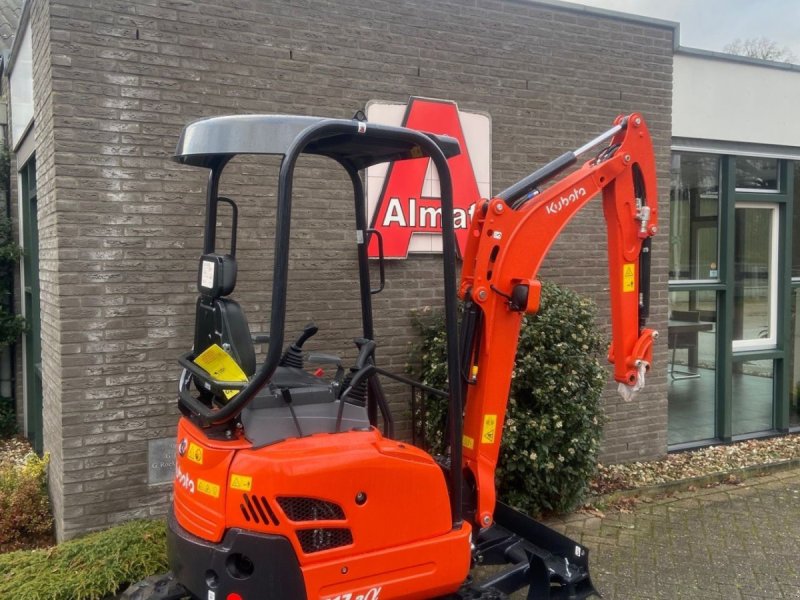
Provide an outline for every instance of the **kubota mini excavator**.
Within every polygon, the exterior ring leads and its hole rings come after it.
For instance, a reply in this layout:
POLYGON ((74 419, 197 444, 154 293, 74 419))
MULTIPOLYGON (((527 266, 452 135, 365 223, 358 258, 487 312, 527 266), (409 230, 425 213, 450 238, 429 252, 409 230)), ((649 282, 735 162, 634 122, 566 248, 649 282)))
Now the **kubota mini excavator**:
POLYGON ((177 147, 176 161, 209 169, 203 251, 199 266, 194 347, 179 359, 184 369, 180 382, 174 501, 168 521, 168 544, 172 575, 130 597, 248 600, 497 599, 527 587, 527 599, 584 599, 596 593, 589 577, 587 549, 496 500, 494 477, 518 336, 523 315, 537 313, 541 292, 536 275, 545 254, 564 226, 590 200, 601 192, 607 230, 613 342, 609 355, 622 390, 627 395, 643 385, 656 333, 644 325, 648 315, 650 238, 657 232, 656 176, 650 135, 641 115, 619 116, 611 129, 573 152, 568 152, 475 208, 457 290, 452 188, 447 159, 460 153, 458 141, 445 136, 354 120, 272 115, 227 116, 197 121, 185 127, 177 147), (448 396, 448 457, 435 457, 393 436, 393 419, 379 379, 410 380, 382 369, 376 362, 371 296, 383 287, 383 262, 380 258, 381 285, 372 288, 367 250, 371 237, 360 170, 383 161, 431 159, 440 177, 449 390, 437 391, 415 382, 418 387, 448 396), (364 337, 357 339, 358 357, 348 371, 332 355, 321 358, 337 364, 336 376, 328 380, 305 371, 303 343, 317 331, 313 325, 284 350, 293 175, 300 154, 324 155, 341 164, 354 184, 356 247, 364 337), (252 336, 240 305, 230 297, 236 282, 237 204, 219 194, 220 177, 227 163, 238 154, 281 155, 269 336, 252 336), (229 250, 217 251, 217 223, 220 204, 232 211, 229 250), (577 162, 578 157, 600 147, 580 168, 539 192, 540 187, 577 162), (474 565, 503 565, 481 582, 469 575, 474 565), (254 344, 269 341, 265 359, 257 365, 254 344), (463 301, 459 326, 458 295, 463 301))

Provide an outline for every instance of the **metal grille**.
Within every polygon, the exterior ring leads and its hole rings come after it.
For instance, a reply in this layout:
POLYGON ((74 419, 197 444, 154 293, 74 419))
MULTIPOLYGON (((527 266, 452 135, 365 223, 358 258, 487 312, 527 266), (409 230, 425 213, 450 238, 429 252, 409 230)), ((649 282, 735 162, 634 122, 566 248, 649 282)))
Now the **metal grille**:
POLYGON ((244 494, 242 503, 240 506, 243 516, 247 522, 253 521, 258 524, 262 523, 268 526, 271 522, 278 526, 279 522, 277 517, 270 506, 265 497, 253 495, 244 494))
POLYGON ((301 522, 325 520, 344 520, 345 516, 341 507, 334 503, 317 499, 305 497, 278 497, 277 501, 281 508, 289 519, 296 522, 301 522))
POLYGON ((352 544, 353 540, 352 534, 350 530, 345 528, 325 528, 321 529, 300 530, 296 532, 303 551, 307 554, 340 547, 352 544))

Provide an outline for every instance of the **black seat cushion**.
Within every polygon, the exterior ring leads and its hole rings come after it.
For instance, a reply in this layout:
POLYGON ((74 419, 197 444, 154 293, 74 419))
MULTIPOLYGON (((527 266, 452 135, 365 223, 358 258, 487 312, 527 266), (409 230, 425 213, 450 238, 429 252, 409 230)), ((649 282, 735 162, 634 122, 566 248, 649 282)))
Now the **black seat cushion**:
POLYGON ((249 378, 254 374, 256 366, 255 348, 251 338, 249 326, 244 312, 236 301, 228 298, 219 298, 214 300, 214 310, 218 313, 221 336, 221 345, 234 359, 239 365, 249 378))

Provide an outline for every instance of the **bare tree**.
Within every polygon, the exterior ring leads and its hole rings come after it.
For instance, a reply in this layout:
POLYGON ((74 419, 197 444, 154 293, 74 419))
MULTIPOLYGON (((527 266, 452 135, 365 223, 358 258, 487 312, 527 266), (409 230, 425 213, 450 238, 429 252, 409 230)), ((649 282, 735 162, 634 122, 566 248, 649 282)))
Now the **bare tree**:
POLYGON ((776 42, 765 37, 758 38, 748 38, 743 40, 738 38, 724 47, 724 52, 737 55, 760 59, 791 63, 795 63, 797 59, 790 49, 786 46, 779 46, 776 42))

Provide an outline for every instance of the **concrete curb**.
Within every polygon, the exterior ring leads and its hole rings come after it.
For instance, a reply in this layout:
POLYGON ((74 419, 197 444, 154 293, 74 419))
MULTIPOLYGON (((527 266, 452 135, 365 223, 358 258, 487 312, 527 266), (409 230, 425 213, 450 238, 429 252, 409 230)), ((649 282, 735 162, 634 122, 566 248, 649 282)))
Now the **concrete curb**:
POLYGON ((800 468, 800 458, 796 458, 777 462, 757 465, 680 480, 663 483, 651 486, 626 490, 621 490, 598 496, 590 496, 586 502, 592 505, 613 503, 619 500, 629 498, 655 498, 679 492, 688 491, 690 487, 701 488, 723 483, 731 477, 743 480, 793 469, 800 468))

